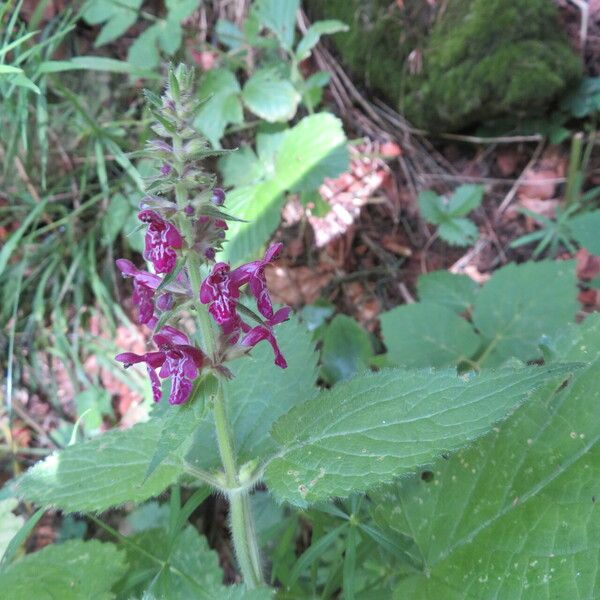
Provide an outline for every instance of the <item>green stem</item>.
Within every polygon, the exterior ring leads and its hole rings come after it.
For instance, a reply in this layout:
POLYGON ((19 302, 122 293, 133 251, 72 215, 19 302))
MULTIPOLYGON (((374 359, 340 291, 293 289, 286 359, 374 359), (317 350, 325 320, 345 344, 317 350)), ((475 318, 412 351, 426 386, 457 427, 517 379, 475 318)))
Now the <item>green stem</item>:
MULTIPOLYGON (((259 553, 250 505, 248 490, 229 492, 230 514, 230 527, 236 554, 245 584, 250 589, 260 586, 263 582, 259 553)), ((239 486, 232 436, 226 411, 224 389, 221 381, 214 401, 214 419, 219 449, 225 472, 227 486, 231 488, 239 486)))

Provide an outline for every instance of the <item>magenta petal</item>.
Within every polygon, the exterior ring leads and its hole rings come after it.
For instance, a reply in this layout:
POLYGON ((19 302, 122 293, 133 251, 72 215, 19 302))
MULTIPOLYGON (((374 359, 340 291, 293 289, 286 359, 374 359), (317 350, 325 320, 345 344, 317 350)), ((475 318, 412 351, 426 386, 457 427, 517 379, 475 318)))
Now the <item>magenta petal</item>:
POLYGON ((179 376, 173 376, 172 381, 171 392, 169 398, 169 403, 173 405, 177 405, 185 403, 188 400, 193 388, 193 383, 189 379, 179 376))
POLYGON ((189 357, 194 363, 199 370, 203 367, 205 360, 205 355, 197 348, 193 346, 189 345, 182 345, 178 348, 189 357))
POLYGON ((147 366, 147 371, 150 379, 154 402, 159 402, 161 398, 162 394, 161 382, 158 376, 154 370, 149 366, 147 366))
POLYGON ((153 338, 155 342, 159 347, 163 346, 180 345, 189 345, 189 340, 186 334, 171 326, 164 326, 159 332, 155 334, 153 338))
POLYGON ((126 259, 116 259, 115 263, 117 267, 121 272, 125 276, 133 276, 139 271, 135 266, 130 260, 126 259))
POLYGON ((140 355, 130 352, 127 352, 116 355, 115 360, 123 363, 127 367, 131 365, 143 362, 147 362, 146 361, 145 355, 140 355))
POLYGON ((251 278, 249 283, 251 291, 257 302, 257 307, 260 313, 269 320, 273 315, 273 309, 271 299, 269 294, 264 276, 256 276, 251 278))
POLYGON ((264 256, 263 260, 265 264, 271 262, 276 259, 279 255, 283 247, 283 243, 279 242, 271 245, 267 250, 264 256))

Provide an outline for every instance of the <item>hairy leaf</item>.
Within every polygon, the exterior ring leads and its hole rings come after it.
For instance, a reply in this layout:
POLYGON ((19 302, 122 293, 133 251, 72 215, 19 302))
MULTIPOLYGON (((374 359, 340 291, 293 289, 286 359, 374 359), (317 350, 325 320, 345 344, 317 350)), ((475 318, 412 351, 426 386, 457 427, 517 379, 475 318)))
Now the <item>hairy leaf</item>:
POLYGON ((453 371, 424 371, 387 370, 340 383, 332 389, 293 409, 273 425, 272 435, 281 447, 278 453, 267 465, 266 479, 270 489, 277 498, 300 506, 335 496, 346 496, 355 491, 362 491, 430 463, 445 452, 457 449, 489 431, 494 424, 503 419, 548 379, 563 376, 569 367, 555 366, 489 371, 473 377, 457 377, 453 371))
POLYGON ((536 600, 540 598, 594 598, 600 583, 598 564, 600 553, 600 517, 595 505, 600 492, 600 390, 597 384, 600 373, 598 360, 557 395, 555 386, 548 385, 510 419, 471 448, 433 466, 428 478, 409 478, 375 499, 379 519, 393 529, 413 536, 422 556, 423 570, 399 584, 396 597, 420 599, 443 598, 450 600, 516 598, 536 600))
POLYGON ((27 600, 49 598, 60 598, 60 600, 80 600, 84 598, 93 598, 97 600, 109 600, 114 597, 110 589, 125 571, 124 554, 112 544, 99 542, 94 540, 86 542, 74 540, 60 544, 48 546, 40 551, 27 555, 0 572, 0 586, 3 598, 14 600, 27 600))
MULTIPOLYGON (((310 335, 302 325, 293 320, 278 327, 276 334, 283 353, 288 363, 288 368, 283 370, 273 365, 273 353, 267 342, 263 342, 254 349, 250 357, 241 359, 231 365, 235 377, 225 385, 229 417, 232 425, 239 463, 266 456, 277 447, 269 434, 272 424, 288 410, 316 394, 316 355, 310 335)), ((196 431, 194 443, 185 460, 201 468, 214 468, 220 465, 211 413, 201 427, 196 431)))
POLYGON ((161 437, 163 423, 161 419, 154 419, 124 431, 111 431, 85 443, 73 445, 56 452, 30 469, 18 482, 17 490, 24 499, 45 506, 55 506, 67 512, 82 511, 102 511, 128 501, 139 502, 158 494, 176 480, 182 472, 179 460, 171 455, 162 461, 153 474, 145 481, 145 475, 161 437))

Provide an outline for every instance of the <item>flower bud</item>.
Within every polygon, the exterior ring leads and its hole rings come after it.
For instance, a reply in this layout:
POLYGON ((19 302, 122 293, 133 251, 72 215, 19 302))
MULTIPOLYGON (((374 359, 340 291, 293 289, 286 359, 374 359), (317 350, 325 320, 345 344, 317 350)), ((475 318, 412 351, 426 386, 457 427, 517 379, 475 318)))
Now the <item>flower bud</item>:
POLYGON ((225 200, 225 193, 223 189, 219 187, 215 187, 213 190, 212 196, 211 198, 211 202, 217 206, 222 206, 225 200))

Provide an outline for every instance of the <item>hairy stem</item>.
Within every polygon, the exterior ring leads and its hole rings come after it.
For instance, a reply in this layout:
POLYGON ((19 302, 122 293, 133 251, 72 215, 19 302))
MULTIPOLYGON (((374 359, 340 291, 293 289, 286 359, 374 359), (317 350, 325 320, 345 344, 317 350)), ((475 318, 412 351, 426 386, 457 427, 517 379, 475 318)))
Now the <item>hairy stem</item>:
MULTIPOLYGON (((263 581, 258 547, 249 500, 248 490, 229 492, 230 514, 230 525, 235 551, 245 584, 251 589, 261 585, 263 581)), ((214 400, 214 417, 216 432, 220 454, 225 471, 226 481, 229 488, 233 488, 239 486, 233 443, 233 438, 226 413, 225 398, 222 382, 219 382, 218 390, 214 400)))

